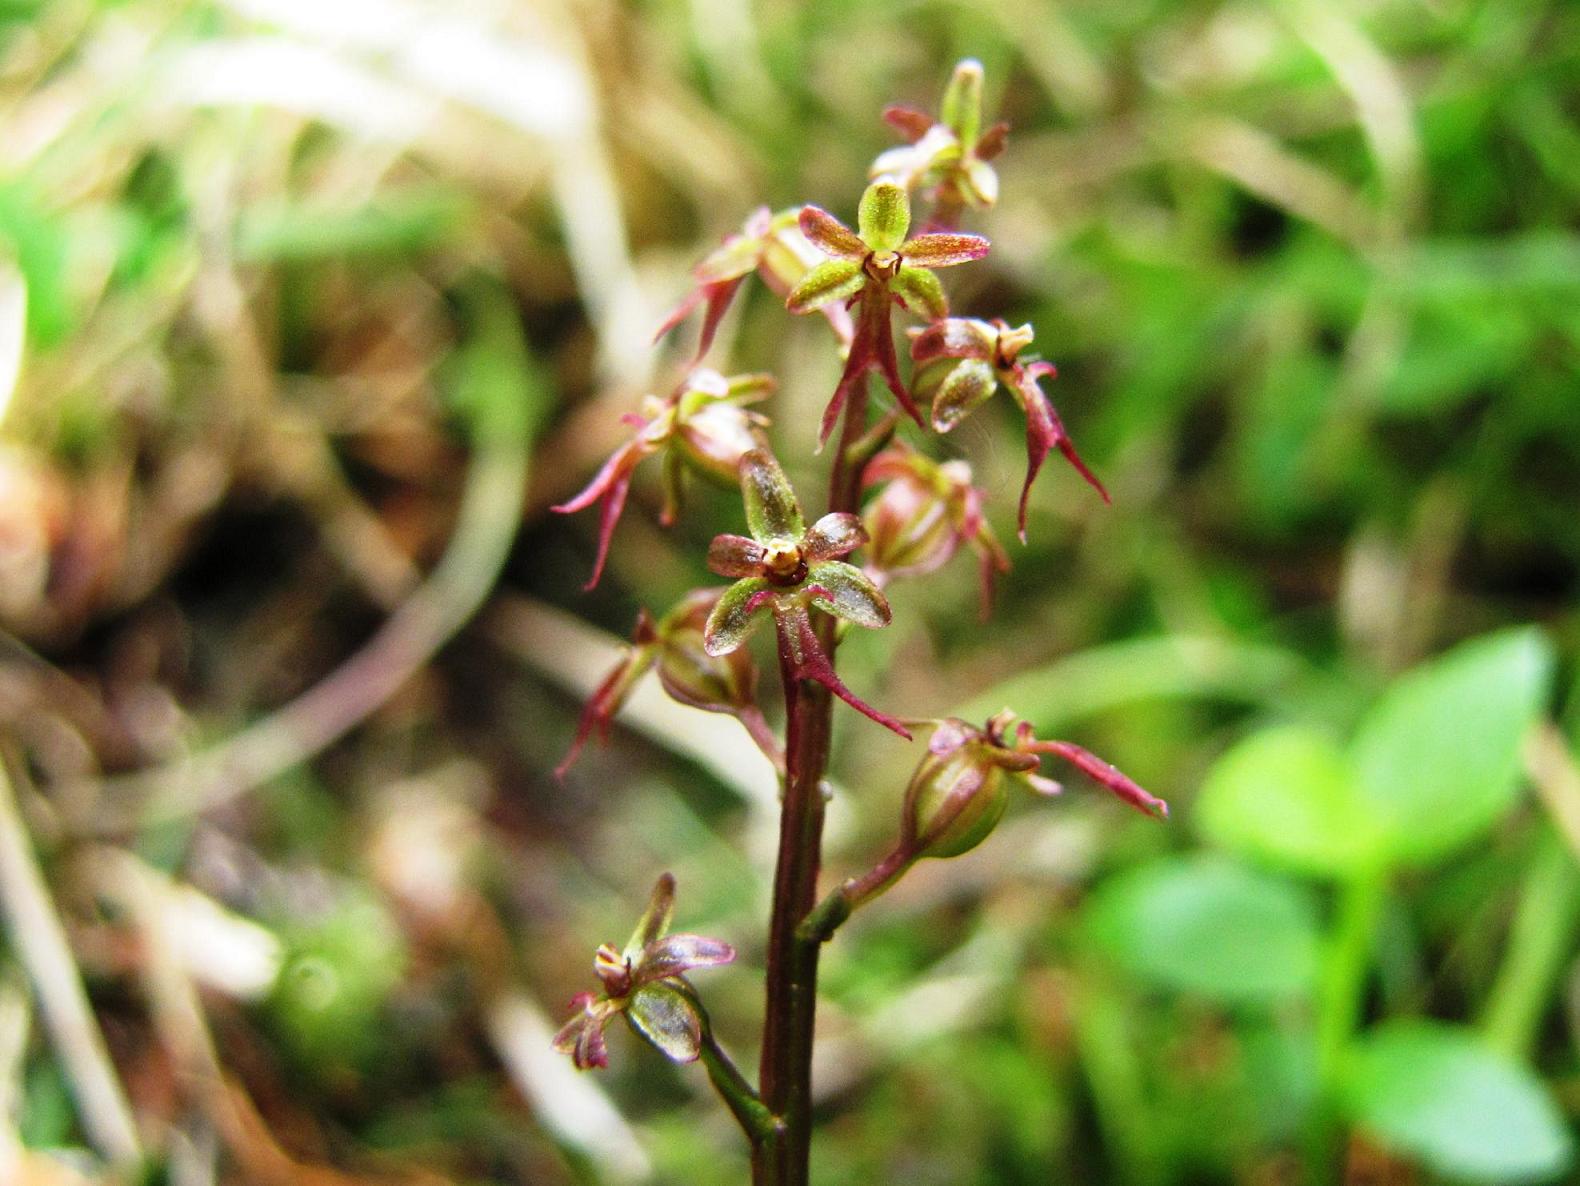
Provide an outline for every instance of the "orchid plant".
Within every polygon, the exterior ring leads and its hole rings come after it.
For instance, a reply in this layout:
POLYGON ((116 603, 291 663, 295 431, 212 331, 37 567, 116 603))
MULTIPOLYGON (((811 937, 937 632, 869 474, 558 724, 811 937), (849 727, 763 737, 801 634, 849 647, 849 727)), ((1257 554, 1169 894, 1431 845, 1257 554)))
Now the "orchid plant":
POLYGON ((955 718, 905 722, 870 705, 843 683, 836 669, 838 642, 850 625, 879 630, 892 620, 885 588, 943 567, 963 546, 977 555, 986 612, 994 577, 1010 567, 965 460, 935 460, 900 434, 906 420, 941 437, 1003 387, 1027 418, 1028 467, 1016 519, 1023 542, 1030 488, 1049 452, 1059 450, 1106 501, 1107 492, 1077 452, 1040 383, 1055 376, 1052 364, 1029 355, 1032 327, 952 316, 936 269, 979 261, 990 251, 987 238, 955 229, 964 212, 993 206, 999 183, 989 163, 1005 147, 1006 125, 981 125, 981 65, 969 60, 956 66, 937 119, 910 108, 891 108, 885 116, 910 142, 877 158, 853 228, 814 204, 775 214, 763 206, 694 269, 695 287, 663 325, 661 336, 703 308, 699 346, 686 375, 666 397, 650 396, 631 421, 635 434, 560 512, 602 507, 591 585, 597 583, 636 468, 649 456, 663 456, 664 524, 678 518, 686 473, 740 486, 747 534, 719 534, 707 552, 707 566, 732 585, 695 590, 659 618, 642 613, 627 656, 598 687, 582 717, 562 775, 592 735, 605 735, 637 680, 654 668, 668 694, 686 705, 735 716, 782 774, 781 827, 766 948, 766 996, 760 1067, 754 1084, 718 1045, 689 972, 732 961, 735 951, 721 941, 667 933, 675 883, 661 876, 646 915, 625 948, 599 947, 593 966, 602 990, 580 995, 554 1043, 583 1069, 607 1065, 604 1029, 615 1017, 675 1063, 701 1062, 751 1144, 753 1183, 804 1186, 809 1172, 811 1073, 819 952, 848 917, 925 859, 955 858, 980 845, 1004 814, 1013 784, 1047 797, 1061 788, 1041 771, 1044 759, 1058 759, 1149 816, 1166 817, 1167 806, 1103 760, 1070 742, 1037 739, 1032 725, 1006 710, 979 726, 955 718), (769 375, 727 377, 701 366, 733 296, 755 271, 794 313, 822 312, 845 362, 820 424, 820 442, 834 438, 826 512, 810 523, 772 448, 767 418, 750 407, 774 391, 769 375), (895 845, 870 869, 817 896, 832 704, 836 698, 909 741, 915 728, 928 731, 927 748, 898 801, 895 845), (757 700, 758 670, 747 643, 772 622, 786 719, 783 743, 774 735, 757 700), (895 306, 921 321, 909 332, 910 381, 902 376, 892 320, 895 306), (876 372, 896 406, 875 416, 869 377, 876 372), (911 233, 915 200, 932 204, 922 232, 911 233))

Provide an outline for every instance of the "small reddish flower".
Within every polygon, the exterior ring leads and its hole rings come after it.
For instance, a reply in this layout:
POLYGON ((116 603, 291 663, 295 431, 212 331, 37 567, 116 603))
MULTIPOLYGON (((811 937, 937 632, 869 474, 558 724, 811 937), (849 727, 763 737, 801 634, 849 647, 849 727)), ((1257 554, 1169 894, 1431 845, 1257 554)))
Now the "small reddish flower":
POLYGON ((969 59, 957 64, 943 100, 939 119, 905 105, 890 106, 883 116, 909 143, 884 152, 871 164, 870 177, 890 176, 908 189, 920 187, 931 189, 935 205, 931 226, 941 229, 954 228, 964 207, 983 209, 995 204, 998 194, 997 174, 988 162, 999 155, 1005 147, 1009 124, 1000 122, 982 131, 981 112, 983 73, 981 63, 969 59))
POLYGON ((940 722, 907 789, 902 819, 901 851, 911 858, 957 856, 975 847, 993 830, 1007 806, 1009 781, 1016 780, 1032 791, 1046 796, 1060 793, 1060 785, 1038 773, 1041 754, 1063 758, 1130 805, 1157 818, 1167 818, 1168 807, 1109 764, 1070 742, 1035 740, 1030 723, 1016 720, 1008 710, 990 719, 982 730, 954 717, 940 722))
POLYGON ((961 459, 938 463, 898 441, 867 464, 862 478, 864 486, 887 485, 862 513, 869 541, 864 568, 880 588, 893 579, 925 575, 942 567, 965 544, 978 554, 984 618, 990 608, 995 574, 1008 571, 1009 560, 983 513, 984 493, 972 484, 971 467, 961 459))
POLYGON ((552 1039, 555 1050, 571 1056, 579 1069, 609 1066, 603 1029, 614 1017, 623 1015, 636 1033, 676 1063, 695 1062, 701 1051, 703 1023, 685 973, 695 969, 732 963, 736 954, 732 946, 719 940, 688 934, 667 935, 673 908, 675 881, 667 872, 659 878, 643 918, 622 951, 609 944, 598 947, 593 968, 602 985, 602 992, 578 994, 571 1003, 576 1013, 552 1039))
POLYGON ((760 430, 768 421, 746 407, 769 396, 776 384, 766 373, 741 375, 726 379, 715 371, 700 367, 692 372, 666 397, 646 396, 641 414, 624 417, 637 430, 631 440, 611 455, 589 484, 573 498, 550 509, 560 513, 573 513, 602 502, 597 553, 593 572, 584 589, 593 589, 601 577, 613 532, 623 511, 634 470, 645 458, 664 452, 665 501, 660 522, 670 527, 678 516, 684 492, 683 475, 688 469, 723 485, 734 485, 741 456, 765 443, 760 430))
MULTIPOLYGON (((692 268, 696 286, 662 323, 653 340, 661 339, 701 305, 706 309, 695 360, 700 360, 709 350, 721 320, 743 282, 755 270, 778 296, 785 297, 823 257, 799 229, 799 207, 774 214, 764 205, 753 211, 739 232, 727 236, 721 246, 692 268)), ((844 349, 852 339, 852 323, 847 309, 833 304, 822 310, 844 349)))
POLYGON ((1004 322, 949 318, 912 333, 911 354, 916 367, 913 380, 919 396, 931 400, 931 423, 940 434, 950 432, 969 413, 994 394, 1000 385, 1008 389, 1027 417, 1028 469, 1018 509, 1018 537, 1026 542, 1026 518, 1030 488, 1048 453, 1057 448, 1107 503, 1110 499, 1107 491, 1077 453, 1054 407, 1038 385, 1039 378, 1056 376, 1055 366, 1045 361, 1020 362, 1020 355, 1034 339, 1029 324, 1012 329, 1004 322))
POLYGON ((614 716, 621 710, 641 677, 656 665, 658 677, 666 693, 676 701, 706 711, 734 715, 774 765, 782 766, 783 755, 755 699, 758 667, 747 651, 741 650, 722 656, 710 655, 704 648, 702 631, 723 590, 710 588, 691 591, 656 624, 646 610, 641 610, 629 649, 619 664, 605 677, 583 709, 572 745, 555 772, 563 778, 594 732, 606 743, 614 716))
POLYGON ((903 187, 884 177, 868 186, 860 202, 857 233, 817 206, 805 206, 800 213, 800 226, 808 239, 831 258, 813 268, 790 293, 785 304, 792 313, 804 313, 840 302, 858 306, 856 328, 842 376, 822 419, 820 442, 827 439, 848 397, 869 371, 878 371, 903 409, 921 425, 921 415, 899 377, 890 315, 895 302, 930 322, 948 316, 948 307, 941 285, 931 269, 977 260, 988 254, 989 242, 981 236, 958 233, 924 234, 909 238, 910 200, 903 187))
POLYGON ((709 568, 720 575, 738 579, 720 598, 703 629, 706 653, 717 656, 735 652, 770 616, 776 625, 782 663, 795 679, 813 679, 865 715, 908 739, 911 734, 896 720, 864 703, 840 681, 812 626, 809 614, 812 607, 858 625, 879 629, 890 622, 890 609, 881 592, 861 570, 840 560, 867 538, 857 515, 829 513, 808 528, 794 492, 776 460, 767 451, 754 451, 743 458, 740 477, 751 538, 728 534, 715 537, 708 555, 709 568))

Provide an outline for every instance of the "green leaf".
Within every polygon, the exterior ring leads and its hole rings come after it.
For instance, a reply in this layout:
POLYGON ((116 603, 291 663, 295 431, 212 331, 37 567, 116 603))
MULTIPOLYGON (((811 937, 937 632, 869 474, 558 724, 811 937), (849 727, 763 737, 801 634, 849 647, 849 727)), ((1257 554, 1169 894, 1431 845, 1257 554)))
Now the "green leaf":
POLYGON ((1340 1099, 1351 1118, 1391 1147, 1416 1158, 1431 1171, 1457 1180, 1494 1183, 1548 1180, 1565 1171, 1573 1160, 1573 1141, 1542 1083, 1523 1066, 1492 1051, 1468 1032, 1444 1025, 1413 1020, 1387 1023, 1361 1041, 1344 1068, 1340 1099))
POLYGON ((1396 682, 1363 721, 1351 750, 1361 792, 1373 801, 1383 819, 1391 855, 1400 862, 1427 863, 1468 842, 1492 825, 1512 804, 1518 790, 1521 742, 1545 705, 1553 664, 1551 646, 1538 630, 1527 628, 1502 632, 1467 643, 1396 682))
POLYGON ((695 1007, 680 989, 660 982, 641 986, 634 991, 625 1012, 628 1022, 637 1033, 670 1059, 678 1063, 691 1063, 699 1057, 701 1048, 701 1024, 695 1007))
POLYGON ((1302 886, 1207 855, 1187 858, 1169 858, 1132 871, 1101 887, 1088 910, 1088 925, 1094 939, 1130 971, 1165 987, 1206 996, 1227 1004, 1259 1006, 1308 995, 1317 975, 1319 941, 1316 905, 1302 886))
POLYGON ((858 227, 861 239, 874 251, 896 251, 905 240, 910 226, 910 207, 908 194, 904 188, 888 179, 879 179, 867 187, 860 201, 858 212, 858 227))
POLYGON ((1360 795, 1353 768, 1335 743, 1320 733, 1299 725, 1268 729, 1248 737, 1222 756, 1207 776, 1195 809, 1197 826, 1212 843, 1244 856, 1308 874, 1344 876, 1376 864, 1383 846, 1383 823, 1376 806, 1360 795))

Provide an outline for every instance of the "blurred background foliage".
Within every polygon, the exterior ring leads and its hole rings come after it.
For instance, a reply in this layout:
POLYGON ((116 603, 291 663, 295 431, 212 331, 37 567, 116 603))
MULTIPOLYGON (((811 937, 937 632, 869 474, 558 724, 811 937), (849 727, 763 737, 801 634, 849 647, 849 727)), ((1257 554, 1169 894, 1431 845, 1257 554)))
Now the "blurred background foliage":
MULTIPOLYGON (((595 524, 544 513, 586 480, 644 391, 669 389, 693 340, 648 345, 688 266, 757 205, 813 201, 849 217, 894 100, 930 107, 956 57, 985 62, 990 106, 1013 124, 988 261, 948 277, 957 311, 1031 321, 1061 376, 1050 392, 1116 505, 1050 465, 990 622, 978 623, 969 562, 894 592, 895 625, 842 647, 849 684, 891 712, 983 716, 1005 706, 1112 759, 1175 806, 1172 825, 1149 825, 1076 786, 1056 805, 1021 805, 979 852, 925 865, 842 934, 826 955, 817 1158, 820 1183, 1517 1182, 1566 1178, 1580 1106, 1580 691, 1580 9, 1561 0, 1281 0, 1053 2, 331 0, 0 0, 0 736, 12 791, 0 797, 0 888, 7 924, 0 989, 0 1177, 34 1186, 92 1180, 140 1163, 145 1181, 195 1183, 739 1183, 739 1138, 702 1083, 617 1035, 611 1073, 579 1077, 546 1044, 598 941, 621 937, 659 869, 678 875, 681 925, 735 941, 744 957, 704 985, 722 1038, 752 1060, 774 812, 772 776, 731 723, 639 695, 612 743, 554 781, 579 708, 636 617, 704 581, 705 541, 740 518, 731 494, 701 490, 677 530, 656 528, 657 488, 640 476, 603 585, 583 597, 595 524)), ((808 491, 817 416, 839 370, 822 325, 788 320, 760 288, 726 321, 714 363, 776 373, 775 444, 808 491)), ((889 840, 912 751, 849 713, 839 719, 828 868, 854 872, 889 840)), ((1012 409, 996 407, 941 443, 971 461, 1006 538, 1023 460, 1012 409)))

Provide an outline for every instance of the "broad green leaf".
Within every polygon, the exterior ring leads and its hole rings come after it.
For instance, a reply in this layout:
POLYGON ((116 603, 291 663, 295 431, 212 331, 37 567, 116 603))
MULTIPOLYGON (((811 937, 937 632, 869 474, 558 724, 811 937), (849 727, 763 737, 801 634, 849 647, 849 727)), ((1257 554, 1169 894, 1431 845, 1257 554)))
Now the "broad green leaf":
POLYGON ((1316 977, 1319 944, 1317 914, 1313 898, 1302 886, 1211 856, 1166 859, 1129 872, 1100 888, 1088 911, 1088 924, 1095 940, 1130 971, 1165 987, 1206 996, 1229 1004, 1264 1005, 1308 994, 1316 977))
POLYGON ((1549 644, 1537 629, 1516 629, 1475 640, 1401 678, 1365 717, 1351 750, 1361 792, 1375 804, 1387 830, 1390 855, 1399 862, 1427 863, 1470 841, 1494 823, 1513 803, 1518 787, 1521 743, 1544 706, 1554 661, 1549 644))
POLYGON ((1395 1150, 1418 1159, 1427 1169, 1455 1180, 1503 1184, 1554 1179, 1573 1163, 1573 1141, 1542 1083, 1527 1068, 1492 1051, 1467 1031, 1435 1023, 1400 1021, 1386 1024, 1362 1040, 1345 1067, 1340 1095, 1351 1119, 1395 1150))
POLYGON ((1377 806, 1360 795, 1353 768, 1335 743, 1322 734, 1299 725, 1268 729, 1248 737, 1222 756, 1208 775, 1196 807, 1196 823, 1210 842, 1251 858, 1309 874, 1343 876, 1376 863, 1384 839, 1377 806))

